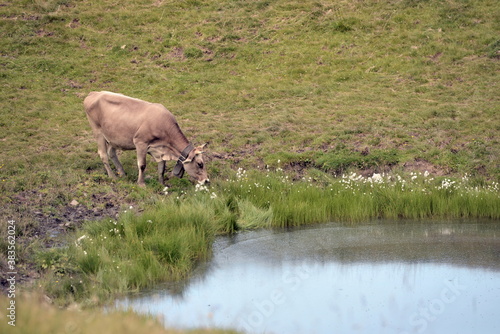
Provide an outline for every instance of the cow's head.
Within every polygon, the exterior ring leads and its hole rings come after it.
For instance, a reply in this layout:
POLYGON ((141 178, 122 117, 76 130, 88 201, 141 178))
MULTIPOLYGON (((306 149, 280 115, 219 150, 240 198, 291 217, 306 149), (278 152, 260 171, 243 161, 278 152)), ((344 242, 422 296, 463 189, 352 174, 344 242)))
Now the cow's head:
POLYGON ((209 179, 207 173, 203 157, 203 150, 207 143, 197 147, 190 152, 188 156, 183 162, 183 166, 186 172, 193 178, 197 181, 202 184, 209 183, 209 179))

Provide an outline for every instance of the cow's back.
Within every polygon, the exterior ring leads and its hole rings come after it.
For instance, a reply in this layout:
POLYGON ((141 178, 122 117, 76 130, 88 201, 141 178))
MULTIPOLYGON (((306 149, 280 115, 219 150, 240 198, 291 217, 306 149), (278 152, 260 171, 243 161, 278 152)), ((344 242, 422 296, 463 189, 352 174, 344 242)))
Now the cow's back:
POLYGON ((109 127, 118 124, 129 129, 131 131, 136 127, 145 122, 157 122, 161 119, 169 116, 170 113, 161 105, 147 102, 120 94, 103 91, 104 92, 91 92, 84 101, 84 105, 89 121, 99 127, 109 127))
POLYGON ((131 113, 137 115, 143 113, 152 103, 129 97, 121 94, 104 91, 99 92, 92 92, 84 99, 84 105, 87 115, 94 117, 96 116, 101 117, 105 117, 110 114, 120 113, 124 114, 131 113))
POLYGON ((133 138, 139 136, 144 137, 144 140, 151 136, 169 140, 167 137, 179 135, 181 132, 174 117, 165 107, 160 104, 152 103, 126 96, 121 94, 104 91, 100 92, 92 92, 84 99, 84 106, 90 123, 95 132, 101 132, 112 145, 126 149, 133 149, 133 138))

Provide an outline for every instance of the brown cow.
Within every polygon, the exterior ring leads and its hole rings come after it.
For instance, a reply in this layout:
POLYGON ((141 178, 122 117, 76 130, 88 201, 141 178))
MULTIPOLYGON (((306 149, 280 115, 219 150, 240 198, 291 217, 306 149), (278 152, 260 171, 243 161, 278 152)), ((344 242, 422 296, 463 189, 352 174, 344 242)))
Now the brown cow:
POLYGON ((144 173, 146 166, 146 156, 148 152, 158 163, 158 176, 160 184, 164 182, 165 161, 172 160, 178 160, 173 172, 177 177, 183 177, 184 168, 189 175, 200 183, 205 183, 209 182, 202 155, 204 146, 195 147, 186 139, 172 113, 160 104, 146 102, 120 94, 102 91, 103 92, 92 92, 84 99, 84 105, 87 116, 98 144, 98 153, 103 162, 108 175, 112 178, 116 177, 111 169, 108 157, 112 160, 120 177, 125 174, 124 170, 116 154, 116 149, 129 150, 136 150, 139 171, 138 184, 144 186, 144 173))

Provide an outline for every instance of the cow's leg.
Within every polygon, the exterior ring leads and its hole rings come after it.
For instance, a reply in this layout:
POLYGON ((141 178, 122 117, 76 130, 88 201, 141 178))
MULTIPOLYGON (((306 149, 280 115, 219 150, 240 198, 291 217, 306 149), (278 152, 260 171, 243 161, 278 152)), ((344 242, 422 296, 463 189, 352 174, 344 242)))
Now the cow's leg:
POLYGON ((113 172, 110 166, 108 156, 108 144, 105 138, 101 135, 97 135, 96 138, 98 146, 98 153, 103 163, 107 173, 109 177, 114 179, 117 177, 116 176, 113 172))
POLYGON ((120 177, 125 175, 125 172, 122 165, 119 160, 116 153, 116 149, 110 145, 108 143, 108 148, 107 152, 108 156, 112 161, 114 164, 120 177))
POLYGON ((166 163, 164 160, 158 163, 158 176, 159 182, 160 184, 164 184, 164 176, 166 163))
POLYGON ((141 186, 145 186, 145 180, 144 182, 145 177, 144 174, 146 167, 147 145, 140 143, 135 143, 137 154, 137 160, 139 173, 138 178, 138 185, 141 186))

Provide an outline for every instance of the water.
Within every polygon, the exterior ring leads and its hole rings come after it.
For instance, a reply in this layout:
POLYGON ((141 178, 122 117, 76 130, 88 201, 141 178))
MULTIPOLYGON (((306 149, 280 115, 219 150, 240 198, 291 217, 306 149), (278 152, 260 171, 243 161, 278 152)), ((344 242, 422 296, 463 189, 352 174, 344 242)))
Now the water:
POLYGON ((327 224, 301 229, 282 231, 261 230, 218 239, 214 245, 214 256, 209 262, 200 266, 189 281, 161 286, 156 290, 116 302, 121 307, 130 307, 139 312, 157 315, 164 319, 166 326, 180 328, 207 327, 231 328, 250 333, 445 333, 500 333, 500 223, 478 223, 380 222, 358 226, 345 226, 338 224, 327 224))

